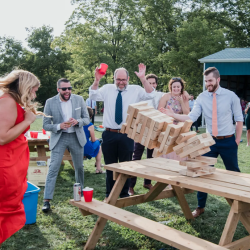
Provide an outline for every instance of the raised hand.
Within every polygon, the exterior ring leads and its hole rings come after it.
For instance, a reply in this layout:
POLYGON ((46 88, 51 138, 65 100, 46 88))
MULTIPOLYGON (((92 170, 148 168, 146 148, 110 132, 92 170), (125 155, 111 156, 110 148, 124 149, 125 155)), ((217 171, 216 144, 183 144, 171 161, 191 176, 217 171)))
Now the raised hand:
POLYGON ((140 77, 140 79, 145 77, 146 70, 146 66, 144 64, 140 63, 138 66, 139 70, 139 72, 135 72, 135 74, 136 74, 139 79, 140 77))
POLYGON ((95 70, 95 80, 97 80, 99 82, 104 75, 99 73, 99 68, 98 66, 95 70))

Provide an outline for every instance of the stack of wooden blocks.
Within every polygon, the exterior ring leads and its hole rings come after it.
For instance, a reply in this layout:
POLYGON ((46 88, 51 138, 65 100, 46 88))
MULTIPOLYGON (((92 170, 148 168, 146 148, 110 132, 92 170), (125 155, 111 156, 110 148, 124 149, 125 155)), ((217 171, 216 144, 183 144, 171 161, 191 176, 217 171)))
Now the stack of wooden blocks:
POLYGON ((189 120, 177 124, 173 124, 173 119, 150 106, 148 106, 147 102, 142 102, 130 105, 129 105, 127 118, 121 129, 121 133, 126 133, 128 137, 150 149, 154 148, 153 157, 158 157, 164 154, 174 152, 182 158, 187 157, 187 160, 180 161, 180 165, 186 166, 187 168, 180 171, 181 174, 193 177, 209 174, 212 174, 216 169, 208 165, 215 165, 217 159, 206 157, 202 157, 200 156, 210 151, 209 147, 215 143, 215 142, 209 133, 198 135, 193 131, 189 131, 192 125, 193 121, 189 120))

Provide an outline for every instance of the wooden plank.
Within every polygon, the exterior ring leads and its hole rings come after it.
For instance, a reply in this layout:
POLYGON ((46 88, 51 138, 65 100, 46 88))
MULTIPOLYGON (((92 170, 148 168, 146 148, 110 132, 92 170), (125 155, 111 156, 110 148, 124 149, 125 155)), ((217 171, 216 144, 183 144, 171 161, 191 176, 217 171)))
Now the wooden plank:
POLYGON ((189 132, 190 129, 193 123, 193 121, 191 120, 187 120, 185 121, 180 133, 184 133, 189 132))
POLYGON ((193 137, 197 134, 195 131, 189 131, 191 132, 181 133, 180 134, 178 138, 177 137, 176 143, 179 144, 183 142, 188 140, 189 139, 193 137))
POLYGON ((168 137, 171 129, 173 126, 173 124, 168 124, 167 128, 164 134, 163 141, 162 139, 161 145, 159 149, 159 152, 163 152, 164 147, 166 143, 168 137))
POLYGON ((158 141, 156 140, 150 140, 147 147, 148 149, 152 149, 157 147, 157 145, 158 141))
POLYGON ((144 131, 143 136, 147 137, 149 131, 149 127, 145 127, 144 131))
POLYGON ((190 158, 194 158, 198 156, 200 156, 208 152, 210 152, 210 148, 209 147, 205 147, 207 148, 204 148, 190 154, 189 155, 190 158))
POLYGON ((155 124, 154 131, 165 131, 168 125, 169 124, 173 124, 173 120, 175 120, 171 117, 166 116, 168 117, 161 117, 157 119, 155 119, 156 123, 155 124))
MULTIPOLYGON (((106 224, 107 220, 107 219, 100 217, 99 217, 91 234, 89 237, 87 242, 84 248, 86 250, 94 249, 101 234, 106 224)), ((120 174, 117 179, 107 200, 107 204, 114 205, 115 205, 116 202, 125 183, 127 179, 127 175, 120 174)), ((71 200, 70 202, 72 205, 76 205, 78 203, 76 202, 71 200)), ((94 211, 90 211, 78 206, 78 207, 83 209, 89 212, 93 212, 94 211)), ((88 202, 91 203, 93 202, 88 202)))
POLYGON ((127 137, 131 138, 132 136, 133 130, 134 129, 130 128, 128 133, 127 136, 127 137))
POLYGON ((187 170, 192 170, 197 171, 198 170, 208 172, 215 172, 216 170, 216 168, 214 167, 207 166, 204 166, 200 167, 187 167, 187 170))
POLYGON ((191 177, 193 178, 202 176, 209 175, 213 174, 213 172, 204 171, 194 170, 196 171, 191 171, 187 169, 183 169, 179 171, 180 174, 186 176, 191 177))
POLYGON ((132 110, 136 108, 134 107, 144 106, 148 106, 148 102, 146 101, 142 102, 140 102, 132 104, 131 103, 128 107, 127 113, 130 114, 132 112, 134 111, 132 110))
MULTIPOLYGON (((158 118, 165 117, 165 114, 164 114, 160 112, 161 113, 156 116, 150 117, 150 118, 147 122, 146 126, 149 127, 150 127, 151 123, 151 119, 152 120, 156 121, 158 118)), ((153 129, 154 131, 154 128, 153 129)))
MULTIPOLYGON (((124 198, 122 198, 118 199, 115 205, 117 207, 121 208, 134 205, 137 205, 145 202, 146 198, 145 198, 148 193, 146 194, 136 195, 124 198)), ((153 201, 154 200, 160 200, 162 199, 174 197, 175 195, 172 188, 170 189, 164 190, 157 196, 155 198, 151 197, 153 201)), ((194 193, 193 192, 193 191, 188 189, 184 189, 186 188, 182 189, 184 194, 194 193)), ((148 199, 147 199, 147 201, 152 201, 148 199)))
POLYGON ((232 205, 232 207, 234 211, 234 213, 240 213, 250 211, 250 204, 243 202, 242 202, 235 200, 232 205))
MULTIPOLYGON (((179 249, 186 250, 226 250, 226 248, 219 246, 215 244, 193 236, 182 232, 159 223, 140 216, 130 212, 93 199, 93 202, 84 202, 83 200, 79 202, 75 202, 74 200, 70 200, 70 204, 97 215, 104 218, 105 221, 109 220, 145 235, 159 241, 179 249)), ((96 239, 89 240, 91 239, 89 238, 84 250, 94 249, 97 241, 93 241, 96 239)), ((100 235, 96 236, 97 240, 99 239, 100 235)))
POLYGON ((139 143, 140 141, 139 140, 140 134, 136 133, 135 135, 134 142, 139 143))
POLYGON ((125 121, 126 125, 129 120, 130 116, 129 113, 128 115, 127 113, 126 122, 125 121))
POLYGON ((177 186, 172 186, 173 189, 176 195, 183 212, 186 219, 189 220, 193 220, 194 218, 191 211, 189 206, 186 200, 183 192, 181 188, 177 186))
POLYGON ((175 144, 175 142, 178 136, 173 137, 175 136, 171 136, 169 135, 166 142, 166 145, 169 145, 167 146, 175 144))
POLYGON ((161 143, 164 137, 165 132, 161 132, 158 138, 158 142, 160 142, 161 143))
POLYGON ((240 218, 240 214, 238 213, 234 213, 234 211, 232 206, 228 216, 224 229, 222 235, 220 239, 219 245, 221 246, 226 245, 232 242, 233 237, 240 218))
POLYGON ((146 136, 143 136, 141 141, 140 144, 145 146, 146 136))
POLYGON ((156 158, 164 154, 162 153, 164 152, 159 152, 159 147, 156 148, 155 147, 152 155, 153 158, 156 158))
POLYGON ((207 166, 207 163, 199 162, 197 162, 189 160, 184 160, 186 161, 180 161, 180 165, 188 167, 196 168, 200 167, 207 166))
POLYGON ((139 123, 137 127, 136 133, 137 132, 139 135, 141 130, 142 124, 142 123, 139 123))
POLYGON ((135 119, 134 117, 131 124, 131 128, 134 128, 135 126, 136 117, 135 119))
POLYGON ((176 145, 174 144, 170 145, 165 145, 163 149, 163 154, 166 155, 164 154, 168 154, 172 152, 173 152, 173 147, 176 145))
POLYGON ((179 135, 184 123, 183 122, 179 122, 176 126, 176 124, 173 124, 173 126, 170 131, 169 135, 173 137, 178 137, 178 135, 179 135))
POLYGON ((151 133, 152 133, 154 128, 155 122, 154 120, 151 120, 151 122, 147 137, 146 136, 145 145, 144 143, 145 147, 148 147, 151 135, 151 133))
POLYGON ((197 161, 206 163, 210 165, 213 165, 217 163, 217 158, 202 156, 198 156, 194 158, 193 157, 192 161, 197 161))
POLYGON ((131 123, 132 123, 135 110, 136 109, 131 106, 128 110, 129 111, 129 115, 128 113, 126 121, 127 124, 125 132, 127 134, 129 134, 130 126, 131 128, 131 123))
POLYGON ((225 247, 228 249, 233 250, 249 250, 250 242, 250 236, 247 236, 241 239, 231 243, 224 246, 225 247))
POLYGON ((123 123, 121 128, 120 133, 123 133, 124 134, 126 129, 127 123, 123 123))
POLYGON ((151 138, 149 139, 153 140, 157 140, 161 132, 162 131, 154 131, 153 129, 151 136, 151 138))
POLYGON ((133 115, 134 118, 136 118, 139 112, 143 111, 154 110, 155 110, 154 107, 150 106, 137 106, 139 107, 135 107, 135 111, 133 115))

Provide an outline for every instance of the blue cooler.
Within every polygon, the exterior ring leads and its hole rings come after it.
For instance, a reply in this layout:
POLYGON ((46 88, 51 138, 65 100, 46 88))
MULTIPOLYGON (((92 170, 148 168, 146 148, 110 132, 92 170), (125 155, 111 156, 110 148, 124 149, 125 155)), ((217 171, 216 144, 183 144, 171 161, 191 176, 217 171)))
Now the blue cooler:
POLYGON ((29 182, 27 182, 28 184, 28 186, 23 198, 22 203, 23 201, 26 217, 26 221, 25 225, 29 224, 33 224, 36 223, 37 206, 38 202, 38 193, 40 192, 40 188, 33 184, 29 182))

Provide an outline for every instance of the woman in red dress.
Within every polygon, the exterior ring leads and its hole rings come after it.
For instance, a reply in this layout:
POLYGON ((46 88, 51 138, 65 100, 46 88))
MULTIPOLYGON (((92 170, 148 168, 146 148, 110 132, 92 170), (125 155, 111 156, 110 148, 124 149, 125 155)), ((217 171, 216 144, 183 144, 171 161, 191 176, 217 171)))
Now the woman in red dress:
POLYGON ((29 151, 27 139, 24 134, 29 128, 31 123, 35 122, 37 112, 36 109, 36 104, 32 103, 32 99, 36 98, 36 92, 40 85, 38 78, 30 72, 22 70, 14 70, 4 78, 0 80, 0 244, 23 227, 26 221, 24 209, 22 202, 23 196, 27 188, 27 182, 26 178, 29 161, 29 151))

